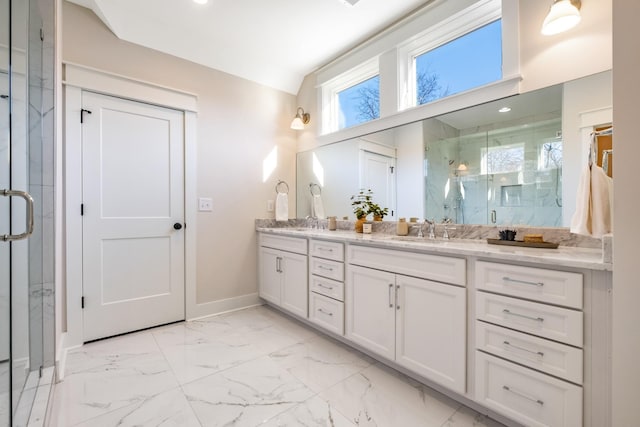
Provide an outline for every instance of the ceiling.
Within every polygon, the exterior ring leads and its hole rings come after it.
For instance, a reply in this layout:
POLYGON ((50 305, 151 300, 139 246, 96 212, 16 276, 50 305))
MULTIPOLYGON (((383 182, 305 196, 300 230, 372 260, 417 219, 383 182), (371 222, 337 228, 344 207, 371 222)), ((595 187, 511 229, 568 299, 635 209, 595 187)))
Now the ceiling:
POLYGON ((353 0, 210 0, 205 6, 189 0, 67 0, 93 10, 118 38, 163 52, 293 94, 297 94, 303 77, 430 1, 426 0, 360 0, 352 7, 353 0))

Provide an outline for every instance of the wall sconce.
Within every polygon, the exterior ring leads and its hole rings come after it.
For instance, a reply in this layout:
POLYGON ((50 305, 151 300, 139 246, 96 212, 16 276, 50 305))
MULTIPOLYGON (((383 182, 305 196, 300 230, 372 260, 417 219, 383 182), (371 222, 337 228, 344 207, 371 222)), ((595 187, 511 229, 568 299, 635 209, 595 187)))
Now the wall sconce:
POLYGON ((300 107, 298 107, 297 112, 295 117, 291 123, 291 129, 298 130, 302 130, 304 129, 304 125, 309 123, 310 121, 310 115, 309 113, 305 113, 303 109, 300 107))
POLYGON ((581 18, 580 12, 581 2, 580 0, 555 0, 544 20, 541 31, 542 35, 554 35, 568 30, 574 27, 580 22, 581 18))

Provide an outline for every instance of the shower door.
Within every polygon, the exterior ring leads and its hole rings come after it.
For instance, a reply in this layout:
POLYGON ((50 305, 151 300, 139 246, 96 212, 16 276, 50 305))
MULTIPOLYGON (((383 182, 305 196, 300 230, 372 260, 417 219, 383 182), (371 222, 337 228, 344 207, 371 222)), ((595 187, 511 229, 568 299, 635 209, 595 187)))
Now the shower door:
MULTIPOLYGON (((0 241, 0 427, 10 426, 11 403, 10 394, 11 387, 10 364, 10 268, 10 261, 9 244, 0 241)), ((8 89, 9 85, 8 70, 9 57, 7 48, 9 37, 9 12, 8 3, 4 0, 0 4, 0 65, 0 189, 9 187, 9 122, 10 122, 8 89)), ((9 200, 4 197, 0 197, 0 234, 8 233, 10 216, 9 200)))
POLYGON ((53 227, 53 103, 53 37, 48 37, 53 27, 53 2, 42 0, 0 0, 0 427, 30 425, 37 419, 42 420, 41 412, 32 412, 34 400, 46 381, 41 381, 43 370, 53 365, 53 227))

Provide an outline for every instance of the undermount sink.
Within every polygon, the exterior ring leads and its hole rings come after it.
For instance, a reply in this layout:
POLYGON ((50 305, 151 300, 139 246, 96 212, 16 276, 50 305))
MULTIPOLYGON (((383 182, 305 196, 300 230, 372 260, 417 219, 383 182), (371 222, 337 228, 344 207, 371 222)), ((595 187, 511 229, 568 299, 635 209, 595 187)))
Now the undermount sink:
POLYGON ((411 242, 432 243, 442 243, 442 241, 440 240, 431 239, 423 237, 411 236, 392 236, 391 239, 392 240, 411 242))

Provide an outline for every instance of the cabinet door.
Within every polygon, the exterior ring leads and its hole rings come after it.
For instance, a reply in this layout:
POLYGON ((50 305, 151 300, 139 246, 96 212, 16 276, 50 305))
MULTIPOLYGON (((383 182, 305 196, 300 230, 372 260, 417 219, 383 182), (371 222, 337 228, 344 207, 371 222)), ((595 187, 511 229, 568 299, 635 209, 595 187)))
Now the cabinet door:
POLYGON ((281 263, 282 277, 281 300, 281 306, 285 309, 293 313, 302 317, 307 318, 308 314, 308 281, 307 256, 284 252, 280 254, 282 259, 281 263))
POLYGON ((259 253, 259 295, 264 299, 275 304, 280 305, 281 298, 280 294, 281 282, 281 275, 278 268, 281 264, 281 252, 270 248, 261 247, 259 253))
POLYGON ((347 318, 346 323, 347 337, 356 343, 391 360, 395 357, 395 274, 354 266, 349 266, 346 287, 347 293, 345 300, 347 318))
POLYGON ((396 281, 398 300, 396 306, 396 362, 401 365, 425 377, 460 393, 466 393, 466 288, 398 275, 396 281))

